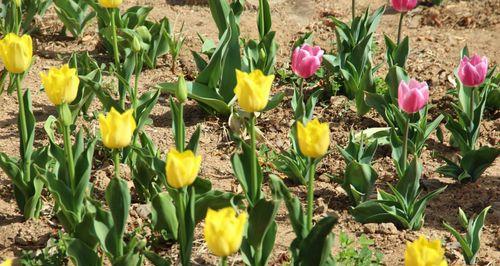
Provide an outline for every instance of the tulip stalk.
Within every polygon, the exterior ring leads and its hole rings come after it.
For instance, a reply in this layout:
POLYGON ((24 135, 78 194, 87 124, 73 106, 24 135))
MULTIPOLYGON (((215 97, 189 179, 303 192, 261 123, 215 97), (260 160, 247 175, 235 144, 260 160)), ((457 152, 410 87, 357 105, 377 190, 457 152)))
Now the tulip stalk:
POLYGON ((354 22, 354 20, 356 16, 356 1, 354 0, 352 0, 352 10, 351 8, 352 14, 352 19, 354 22))
POLYGON ((227 261, 227 257, 221 257, 220 260, 219 265, 222 266, 226 266, 228 265, 227 261))
POLYGON ((115 177, 116 179, 120 179, 120 150, 118 149, 113 149, 112 151, 113 155, 113 159, 115 172, 115 177))
POLYGON ((257 189, 257 168, 256 147, 256 134, 255 127, 256 121, 255 114, 251 112, 250 119, 250 126, 249 130, 250 132, 251 158, 251 172, 250 189, 251 193, 252 201, 256 201, 258 187, 257 189))
POLYGON ((403 174, 406 170, 407 165, 408 147, 409 127, 410 122, 409 119, 410 118, 407 118, 405 122, 404 131, 403 147, 402 156, 402 170, 403 174))
POLYGON ((190 257, 188 253, 189 251, 185 249, 188 239, 186 228, 186 221, 185 217, 186 209, 186 199, 187 193, 186 186, 182 188, 178 189, 178 203, 177 201, 178 216, 177 216, 179 224, 179 238, 180 254, 182 265, 185 266, 190 264, 190 257))
POLYGON ((398 31, 397 42, 398 46, 400 44, 402 31, 403 24, 403 20, 405 15, 405 13, 401 13, 400 15, 398 31))
MULTIPOLYGON (((28 132, 26 119, 26 115, 24 106, 24 102, 22 86, 22 74, 15 74, 16 78, 17 92, 19 108, 19 118, 21 127, 19 128, 20 132, 22 145, 25 150, 28 143, 28 132)), ((24 176, 30 177, 30 158, 26 158, 24 150, 21 150, 22 158, 24 165, 24 176)))
POLYGON ((308 181, 307 204, 307 228, 309 232, 312 229, 313 225, 313 214, 314 192, 314 181, 316 166, 314 158, 309 158, 309 162, 308 181))
POLYGON ((72 191, 75 191, 76 186, 75 181, 75 170, 74 157, 72 147, 71 136, 70 132, 71 120, 71 114, 68 107, 67 103, 63 103, 63 104, 58 106, 60 118, 61 128, 62 134, 63 132, 64 150, 66 155, 67 161, 67 165, 70 179, 70 183, 72 191))
MULTIPOLYGON (((111 12, 111 17, 112 37, 112 43, 114 56, 115 70, 119 72, 120 66, 120 60, 118 46, 117 35, 116 20, 115 22, 116 13, 118 9, 112 9, 111 12)), ((125 95, 120 95, 120 106, 123 110, 125 107, 125 95)), ((118 80, 118 84, 120 85, 120 80, 118 80)))

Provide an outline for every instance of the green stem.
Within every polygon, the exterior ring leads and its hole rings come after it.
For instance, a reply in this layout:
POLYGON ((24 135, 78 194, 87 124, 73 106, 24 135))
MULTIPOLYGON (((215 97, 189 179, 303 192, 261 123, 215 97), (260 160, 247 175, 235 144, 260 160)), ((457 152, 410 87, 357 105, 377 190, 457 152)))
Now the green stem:
MULTIPOLYGON (((470 116, 470 131, 472 132, 474 128, 474 116, 475 98, 475 93, 474 88, 471 88, 470 104, 469 108, 470 116)), ((475 143, 472 137, 471 139, 471 143, 470 143, 472 150, 475 150, 475 143)))
POLYGON ((22 79, 21 74, 17 74, 16 77, 17 92, 19 107, 19 114, 20 130, 19 128, 22 143, 22 147, 21 151, 22 158, 24 165, 24 175, 27 179, 31 178, 30 174, 30 170, 31 158, 27 158, 25 151, 27 149, 28 141, 28 130, 27 125, 25 108, 22 86, 22 79))
POLYGON ((250 191, 252 206, 257 200, 257 196, 259 188, 257 186, 258 181, 257 180, 257 167, 256 144, 256 132, 255 128, 256 124, 256 118, 254 113, 251 113, 250 118, 250 129, 249 127, 250 134, 251 156, 251 170, 250 191))
POLYGON ((351 9, 352 13, 352 20, 354 21, 356 14, 356 1, 354 0, 352 0, 352 11, 351 9))
POLYGON ((227 261, 227 257, 222 257, 221 256, 219 265, 222 266, 226 266, 228 265, 227 261))
POLYGON ((181 254, 180 253, 181 261, 183 266, 189 265, 189 257, 186 258, 186 250, 184 250, 184 248, 187 243, 187 237, 185 217, 186 207, 186 188, 182 188, 178 190, 179 195, 178 196, 177 208, 179 209, 177 220, 178 218, 179 224, 179 242, 181 254))
MULTIPOLYGON (((63 134, 64 148, 67 159, 67 164, 72 192, 75 192, 76 187, 75 180, 75 168, 74 159, 71 140, 70 127, 69 125, 65 125, 62 118, 61 119, 61 127, 63 134)), ((62 111, 60 111, 60 115, 62 116, 62 111)))
POLYGON ((314 187, 315 167, 314 158, 309 158, 309 165, 308 180, 307 207, 307 228, 309 232, 312 229, 313 225, 313 215, 314 191, 314 187))
POLYGON ((397 44, 399 45, 401 40, 401 36, 403 24, 403 20, 405 13, 401 13, 399 21, 398 34, 397 40, 397 44))
POLYGON ((115 172, 115 178, 120 179, 120 150, 118 149, 113 149, 113 157, 115 172))
POLYGON ((184 130, 185 130, 183 115, 184 104, 183 103, 179 103, 178 108, 177 118, 178 124, 176 128, 176 143, 177 149, 179 152, 183 152, 185 148, 185 134, 184 130))
POLYGON ((408 147, 408 142, 409 128, 409 124, 410 122, 408 117, 405 122, 404 135, 403 143, 403 147, 402 156, 403 156, 402 161, 402 169, 403 174, 406 172, 408 147))
MULTIPOLYGON (((120 72, 120 67, 121 69, 120 63, 120 59, 118 47, 117 31, 115 18, 116 16, 115 14, 117 9, 112 9, 111 12, 111 17, 112 37, 112 42, 114 57, 115 69, 119 74, 120 72)), ((125 95, 120 94, 120 107, 125 110, 125 95)), ((120 87, 121 82, 118 78, 118 83, 120 87)))

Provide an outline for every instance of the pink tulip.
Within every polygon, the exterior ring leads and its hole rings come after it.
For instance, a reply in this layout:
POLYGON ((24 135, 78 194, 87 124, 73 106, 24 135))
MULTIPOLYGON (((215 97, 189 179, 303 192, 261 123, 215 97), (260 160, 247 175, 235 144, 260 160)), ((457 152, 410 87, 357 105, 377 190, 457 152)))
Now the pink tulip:
POLYGON ((297 47, 294 51, 292 57, 292 69, 295 74, 305 79, 310 77, 316 73, 322 63, 322 59, 324 52, 318 45, 313 47, 305 43, 302 47, 297 47))
POLYGON ((461 81, 465 86, 470 87, 476 87, 482 84, 486 77, 488 70, 488 60, 486 57, 482 57, 475 55, 470 58, 465 55, 462 59, 458 71, 458 75, 461 81))
POLYGON ((415 8, 417 4, 417 0, 391 0, 391 4, 393 8, 394 9, 399 12, 404 13, 405 13, 415 8))
POLYGON ((419 82, 415 79, 411 79, 409 83, 402 81, 401 82, 398 89, 398 102, 399 108, 407 113, 411 114, 417 112, 421 109, 427 104, 429 97, 429 90, 428 86, 426 82, 419 82))

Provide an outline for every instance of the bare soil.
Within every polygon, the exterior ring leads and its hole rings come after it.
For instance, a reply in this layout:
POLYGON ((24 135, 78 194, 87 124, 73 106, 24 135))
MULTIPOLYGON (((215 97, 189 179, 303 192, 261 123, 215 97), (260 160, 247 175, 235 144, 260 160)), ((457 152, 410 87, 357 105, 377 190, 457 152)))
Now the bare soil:
MULTIPOLYGON (((317 187, 315 194, 317 219, 329 214, 338 215, 339 223, 334 227, 335 234, 344 231, 353 237, 364 233, 376 242, 376 248, 385 253, 384 262, 388 265, 403 265, 405 242, 414 240, 421 234, 441 239, 446 243, 446 256, 451 265, 463 265, 458 243, 442 226, 443 219, 458 227, 457 214, 459 205, 469 214, 480 212, 486 206, 493 205, 484 228, 481 250, 479 254, 479 265, 500 265, 500 159, 495 162, 476 183, 461 184, 435 173, 435 169, 444 163, 431 153, 451 156, 457 152, 446 143, 440 143, 434 135, 423 155, 425 169, 423 185, 428 191, 447 184, 447 189, 428 205, 424 227, 419 232, 399 231, 390 224, 363 225, 355 221, 348 213, 349 201, 342 189, 323 176, 328 173, 340 176, 345 165, 334 144, 345 146, 351 128, 358 130, 385 125, 377 114, 372 111, 364 117, 358 117, 352 104, 341 95, 322 102, 314 114, 322 120, 330 122, 332 134, 331 152, 319 167, 317 187)), ((468 44, 470 51, 488 56, 492 65, 500 63, 500 0, 465 1, 450 0, 442 7, 420 6, 410 13, 405 22, 404 34, 411 37, 411 54, 407 65, 411 76, 428 82, 431 88, 432 118, 448 109, 451 98, 446 92, 453 87, 453 71, 458 63, 460 50, 468 44)), ((72 52, 88 51, 100 61, 109 61, 99 43, 95 25, 90 26, 81 40, 74 40, 61 35, 62 24, 52 9, 45 16, 37 21, 40 31, 34 35, 37 59, 23 85, 32 89, 33 106, 37 122, 36 145, 45 145, 47 140, 42 127, 48 116, 57 114, 40 88, 39 72, 66 62, 72 52)), ((288 68, 291 45, 296 38, 309 31, 314 33, 316 43, 328 51, 334 50, 334 32, 329 17, 334 16, 345 21, 350 18, 350 0, 329 1, 325 0, 271 0, 273 23, 279 45, 277 66, 288 68)), ((51 236, 56 236, 59 229, 51 211, 53 204, 49 195, 44 193, 44 207, 40 220, 24 221, 16 206, 10 180, 0 171, 0 261, 9 257, 21 255, 23 250, 36 250, 44 247, 51 236)), ((197 124, 202 125, 201 152, 203 159, 202 176, 211 180, 215 188, 235 192, 240 191, 232 173, 229 159, 235 148, 227 136, 227 120, 207 115, 191 100, 184 111, 189 134, 193 132, 197 124)), ((158 20, 165 16, 176 23, 176 29, 185 22, 184 33, 188 37, 175 71, 195 78, 196 68, 189 50, 199 50, 201 46, 197 34, 213 39, 217 39, 217 31, 205 1, 190 1, 180 4, 151 0, 126 1, 123 8, 138 5, 154 6, 151 17, 158 20)), ((260 143, 278 151, 289 147, 288 134, 292 116, 288 96, 280 107, 261 116, 258 123, 265 139, 260 143)), ((11 155, 19 155, 17 124, 17 100, 15 95, 2 94, 1 99, 3 107, 0 113, 0 150, 11 155)), ((173 143, 169 105, 165 94, 151 113, 154 124, 145 129, 161 150, 166 152, 173 143)), ((295 236, 286 216, 286 209, 282 207, 277 217, 279 226, 276 244, 271 261, 271 265, 282 265, 289 256, 287 248, 295 236)), ((140 81, 141 91, 147 91, 160 82, 175 80, 176 76, 170 70, 170 57, 163 58, 156 69, 145 70, 140 81)), ((389 8, 384 16, 375 37, 377 46, 375 64, 384 61, 383 34, 395 36, 399 15, 389 8)), ((500 111, 488 111, 485 115, 479 145, 498 145, 500 137, 500 111)), ((393 182, 396 177, 388 148, 380 148, 374 164, 380 176, 378 187, 384 189, 386 182, 393 182)), ((241 21, 242 37, 257 38, 256 19, 258 0, 248 0, 241 21)), ((217 259, 209 253, 202 239, 201 231, 198 227, 192 261, 199 265, 214 265, 217 259)), ((93 171, 92 180, 97 188, 96 197, 104 190, 112 170, 109 159, 93 171)), ((139 202, 134 202, 130 218, 129 230, 147 223, 147 208, 139 202)), ((162 254, 176 260, 177 246, 169 244, 163 244, 155 249, 162 254)), ((358 0, 358 13, 369 6, 373 9, 388 2, 384 0, 358 0)), ((292 191, 305 200, 305 187, 290 185, 292 191)), ((290 85, 277 86, 274 90, 291 92, 290 85)), ((232 256, 231 262, 242 264, 240 256, 232 256)), ((377 75, 384 78, 386 69, 382 67, 377 75)), ((95 120, 90 126, 93 131, 98 130, 95 120)))

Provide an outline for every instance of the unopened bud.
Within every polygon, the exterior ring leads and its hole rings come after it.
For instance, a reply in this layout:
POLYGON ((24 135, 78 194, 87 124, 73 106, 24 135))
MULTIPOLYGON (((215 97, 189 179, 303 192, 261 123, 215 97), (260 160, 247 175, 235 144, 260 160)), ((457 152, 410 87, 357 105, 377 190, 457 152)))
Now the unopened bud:
POLYGON ((175 95, 176 97, 180 103, 185 103, 183 102, 187 101, 188 95, 188 91, 185 79, 183 75, 180 75, 178 79, 177 89, 175 95))
POLYGON ((132 48, 135 53, 136 51, 136 53, 141 51, 141 43, 139 39, 135 35, 132 42, 132 48))

